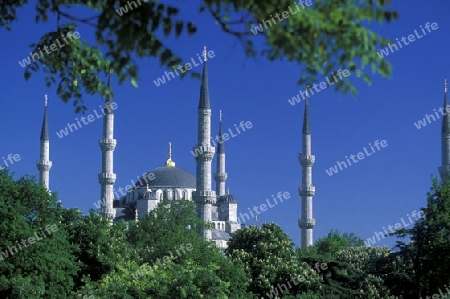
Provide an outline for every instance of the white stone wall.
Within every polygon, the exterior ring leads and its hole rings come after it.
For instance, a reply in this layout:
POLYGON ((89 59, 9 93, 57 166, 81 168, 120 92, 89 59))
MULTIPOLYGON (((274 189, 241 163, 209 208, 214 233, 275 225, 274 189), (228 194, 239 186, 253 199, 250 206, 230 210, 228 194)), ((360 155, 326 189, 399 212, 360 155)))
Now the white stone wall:
POLYGON ((219 247, 221 249, 226 249, 228 246, 227 242, 229 241, 221 240, 214 240, 215 243, 217 247, 219 247))
POLYGON ((239 229, 243 228, 242 227, 240 223, 235 223, 227 222, 226 225, 226 231, 231 234, 232 234, 239 229))
POLYGON ((136 207, 138 211, 138 215, 140 219, 142 217, 144 216, 152 210, 156 208, 157 204, 161 201, 157 200, 138 200, 137 203, 136 207))
POLYGON ((237 203, 232 203, 228 204, 228 221, 233 222, 237 222, 237 203))

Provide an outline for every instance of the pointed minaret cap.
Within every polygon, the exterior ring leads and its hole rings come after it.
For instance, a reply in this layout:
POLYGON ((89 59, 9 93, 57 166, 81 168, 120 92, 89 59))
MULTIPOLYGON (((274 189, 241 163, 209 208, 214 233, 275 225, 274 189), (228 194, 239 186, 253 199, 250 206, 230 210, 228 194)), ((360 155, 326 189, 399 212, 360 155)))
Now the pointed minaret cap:
POLYGON ((165 161, 165 166, 168 167, 175 167, 175 162, 173 162, 171 158, 172 158, 172 149, 171 142, 168 142, 168 158, 166 162, 165 161))
MULTIPOLYGON (((442 131, 441 129, 442 134, 449 134, 450 132, 450 119, 447 112, 447 114, 444 114, 443 118, 442 127, 442 131)), ((446 108, 449 104, 448 103, 447 89, 448 91, 447 82, 447 81, 448 80, 444 79, 444 105, 443 109, 446 110, 446 108)))
POLYGON ((48 127, 47 112, 48 98, 46 93, 45 98, 45 106, 43 122, 41 132, 40 140, 43 141, 48 141, 49 139, 48 127))
POLYGON ((199 104, 198 108, 201 109, 210 109, 210 105, 209 90, 208 85, 207 64, 207 49, 205 45, 203 52, 204 63, 202 77, 201 81, 200 96, 199 104))
POLYGON ((307 89, 306 91, 305 109, 304 113, 303 128, 302 133, 305 134, 311 134, 310 122, 309 115, 308 101, 309 95, 307 89))
POLYGON ((219 142, 217 148, 217 153, 220 154, 224 154, 225 152, 223 136, 223 132, 222 123, 223 117, 222 110, 220 110, 219 113, 220 124, 219 125, 219 137, 222 142, 219 142))

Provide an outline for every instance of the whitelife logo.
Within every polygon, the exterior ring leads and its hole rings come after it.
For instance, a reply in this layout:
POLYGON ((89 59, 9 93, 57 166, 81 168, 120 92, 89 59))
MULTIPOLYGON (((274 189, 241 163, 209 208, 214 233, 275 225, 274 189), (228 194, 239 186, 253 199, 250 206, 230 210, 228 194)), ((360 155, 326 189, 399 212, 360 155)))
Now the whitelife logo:
POLYGON ((69 135, 69 129, 71 133, 75 131, 73 130, 74 128, 76 132, 79 128, 82 128, 80 121, 81 120, 84 125, 87 125, 92 122, 106 115, 106 109, 109 112, 118 108, 118 104, 116 102, 108 103, 110 102, 106 103, 104 108, 100 105, 99 107, 101 108, 102 114, 99 114, 94 108, 94 114, 90 114, 86 117, 82 116, 78 121, 78 118, 75 118, 76 122, 78 126, 74 123, 68 123, 66 127, 58 132, 56 132, 56 135, 61 139, 64 137, 69 135))
MULTIPOLYGON (((73 33, 68 31, 67 36, 61 35, 61 36, 65 43, 63 44, 62 45, 58 38, 56 41, 57 45, 54 43, 52 43, 49 48, 47 45, 44 45, 44 50, 47 55, 59 49, 60 49, 71 42, 72 42, 73 37, 75 39, 79 39, 80 35, 78 31, 74 31, 73 33), (50 47, 51 52, 47 51, 50 47), (69 39, 69 41, 66 40, 66 36, 69 39)), ((37 60, 41 59, 45 56, 44 55, 41 49, 38 46, 39 53, 34 52, 30 52, 30 55, 26 58, 21 61, 18 62, 21 67, 24 68, 29 65, 31 65, 31 59, 33 59, 33 64, 37 60)))
MULTIPOLYGON (((423 210, 418 212, 415 210, 411 212, 411 217, 408 213, 407 215, 409 222, 410 223, 405 222, 404 218, 400 219, 402 223, 396 223, 393 227, 392 225, 388 225, 388 230, 392 233, 402 228, 405 228, 412 224, 414 224, 417 220, 422 219, 425 217, 423 210)), ((389 234, 386 229, 383 225, 384 235, 383 232, 374 232, 374 234, 371 238, 367 238, 367 241, 364 241, 365 245, 368 246, 374 245, 377 241, 375 240, 375 236, 376 237, 378 241, 385 238, 389 234)))
MULTIPOLYGON (((192 69, 192 64, 188 62, 183 65, 174 66, 173 69, 174 73, 170 71, 169 72, 165 71, 164 75, 160 77, 159 77, 155 80, 153 80, 154 84, 158 87, 162 86, 161 85, 166 83, 166 79, 167 77, 167 82, 175 78, 175 73, 178 78, 179 74, 177 71, 177 69, 182 73, 184 73, 192 69)), ((204 60, 208 58, 211 59, 215 57, 215 54, 213 50, 206 51, 206 46, 203 52, 203 57, 201 57, 197 52, 197 59, 198 59, 200 63, 196 63, 195 59, 191 57, 191 61, 194 66, 195 67, 196 67, 204 63, 204 60)))
MULTIPOLYGON (((409 44, 406 40, 406 37, 402 36, 401 40, 405 46, 406 46, 415 41, 417 36, 417 39, 421 39, 422 37, 428 35, 422 26, 421 24, 420 26, 421 30, 423 34, 424 35, 419 35, 421 34, 416 31, 418 30, 414 30, 414 34, 409 34, 407 40, 408 38, 409 44)), ((389 50, 393 53, 395 48, 395 51, 399 50, 397 46, 394 42, 394 44, 390 44, 386 47, 377 52, 377 55, 381 58, 390 54, 389 50)), ((426 30, 427 28, 428 33, 431 33, 430 26, 432 30, 436 30, 439 28, 437 23, 435 22, 432 23, 428 22, 425 25, 426 30)), ((398 40, 400 39, 396 38, 397 43, 400 48, 402 48, 402 43, 398 40)))
POLYGON ((5 161, 5 157, 2 157, 3 163, 4 161, 5 166, 0 166, 0 170, 2 170, 8 167, 16 162, 20 161, 21 158, 19 154, 14 154, 14 155, 10 153, 10 155, 9 153, 5 161), (9 164, 6 160, 8 160, 10 162, 9 164))
MULTIPOLYGON (((296 11, 292 11, 291 6, 288 7, 289 11, 284 11, 280 14, 281 13, 276 13, 275 16, 277 18, 278 22, 280 22, 288 18, 292 15, 296 14, 302 10, 306 8, 305 3, 308 7, 312 5, 312 1, 310 0, 299 0, 295 5, 297 9, 296 11), (282 18, 279 18, 281 14, 282 18)), ((264 30, 263 27, 266 29, 273 26, 277 23, 271 14, 270 16, 271 19, 267 20, 268 21, 264 20, 258 25, 260 26, 254 26, 254 27, 250 29, 253 34, 256 35, 264 30)))
POLYGON ((327 82, 323 81, 318 84, 315 83, 307 88, 306 91, 300 90, 297 96, 295 96, 290 99, 288 99, 288 102, 293 106, 297 103, 301 103, 300 95, 304 101, 306 97, 309 97, 313 95, 314 95, 314 91, 319 92, 336 83, 340 80, 342 80, 350 75, 350 72, 346 69, 345 68, 342 72, 341 69, 337 70, 335 74, 330 76, 326 77, 326 81, 327 82), (332 77, 334 78, 330 81, 331 76, 332 77), (339 79, 335 76, 338 75, 339 79), (316 88, 320 86, 320 89, 316 88))
MULTIPOLYGON (((222 136, 216 135, 214 139, 211 136, 211 144, 214 148, 217 144, 216 141, 220 144, 221 144, 230 139, 230 137, 227 133, 223 133, 223 135, 222 136)), ((239 125, 239 126, 244 133, 246 129, 250 129, 254 126, 253 125, 251 121, 241 121, 239 125)), ((195 146, 194 151, 190 151, 195 158, 199 155, 203 153, 203 147, 196 147, 195 146)), ((232 128, 228 128, 228 132, 230 133, 231 137, 232 138, 237 136, 242 133, 241 132, 236 124, 234 124, 235 129, 237 134, 233 134, 232 128)))
MULTIPOLYGON (((359 152, 356 156, 355 155, 351 154, 349 159, 347 155, 345 157, 350 167, 352 165, 350 161, 350 159, 355 163, 359 162, 359 161, 364 159, 364 158, 372 155, 376 152, 371 143, 369 143, 370 149, 371 148, 372 152, 367 151, 366 147, 362 148, 364 149, 364 153, 363 152, 359 152), (358 159, 357 161, 354 157, 357 157, 358 159), (364 155, 365 152, 366 155, 364 155)), ((337 161, 337 164, 334 166, 329 168, 329 170, 325 170, 328 175, 331 176, 338 173, 338 166, 341 171, 343 170, 342 166, 346 167, 347 169, 347 165, 344 160, 343 162, 337 161)), ((386 140, 381 140, 383 141, 375 140, 374 145, 379 152, 381 150, 380 147, 384 148, 388 146, 388 145, 386 140)))

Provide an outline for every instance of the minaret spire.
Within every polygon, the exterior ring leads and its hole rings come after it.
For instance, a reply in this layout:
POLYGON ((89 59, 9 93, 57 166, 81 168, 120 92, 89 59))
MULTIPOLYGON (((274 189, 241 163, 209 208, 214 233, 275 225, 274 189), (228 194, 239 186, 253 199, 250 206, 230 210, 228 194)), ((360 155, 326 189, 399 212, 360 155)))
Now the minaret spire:
MULTIPOLYGON (((211 222, 212 218, 212 205, 215 201, 216 197, 215 191, 211 190, 211 165, 214 154, 215 148, 211 146, 210 142, 211 136, 211 111, 208 85, 207 64, 206 47, 204 47, 203 55, 204 59, 202 79, 201 81, 200 96, 198 108, 198 144, 193 148, 193 152, 196 159, 196 190, 194 196, 194 200, 197 204, 199 218, 206 222, 211 222)), ((206 230, 202 233, 207 239, 211 239, 211 230, 206 230)))
POLYGON ((40 159, 37 163, 37 167, 40 173, 39 178, 39 182, 43 185, 49 190, 49 172, 52 166, 52 162, 49 159, 49 143, 48 120, 47 112, 48 106, 48 98, 45 94, 45 101, 44 116, 41 130, 40 141, 40 159))
POLYGON ((306 92, 307 98, 306 96, 302 135, 302 152, 299 156, 299 161, 302 168, 302 185, 299 189, 299 194, 302 198, 301 211, 301 217, 298 222, 299 226, 301 229, 301 247, 311 246, 313 243, 313 229, 316 223, 313 217, 313 205, 312 201, 315 193, 315 188, 312 184, 312 167, 315 161, 315 156, 311 154, 311 132, 308 101, 309 96, 306 92))
POLYGON ((210 109, 210 102, 209 93, 208 82, 207 61, 207 50, 205 45, 204 50, 202 55, 204 59, 203 67, 203 71, 201 83, 200 95, 200 99, 198 109, 210 109))
MULTIPOLYGON (((113 171, 113 153, 117 143, 116 139, 114 139, 114 114, 112 105, 113 101, 110 95, 105 101, 103 125, 103 138, 98 141, 102 152, 102 172, 98 174, 98 179, 101 186, 101 199, 102 207, 97 211, 101 215, 107 217, 112 220, 115 216, 115 211, 113 207, 114 196, 113 187, 116 179, 116 175, 113 171)), ((108 85, 111 92, 111 73, 108 74, 108 85)))
POLYGON ((175 162, 173 162, 172 157, 172 146, 171 142, 168 142, 168 158, 165 164, 166 167, 175 167, 175 162))
POLYGON ((220 121, 219 126, 219 140, 217 148, 217 159, 216 173, 214 177, 216 182, 216 196, 219 197, 225 195, 225 183, 228 176, 225 170, 225 152, 223 136, 223 130, 222 123, 223 119, 222 110, 219 110, 219 117, 220 121))
MULTIPOLYGON (((441 133, 442 159, 442 164, 439 168, 440 175, 442 180, 446 180, 449 176, 450 172, 450 119, 447 112, 443 117, 441 133)), ((444 104, 443 108, 445 112, 448 106, 447 85, 447 81, 445 78, 444 83, 444 104)))

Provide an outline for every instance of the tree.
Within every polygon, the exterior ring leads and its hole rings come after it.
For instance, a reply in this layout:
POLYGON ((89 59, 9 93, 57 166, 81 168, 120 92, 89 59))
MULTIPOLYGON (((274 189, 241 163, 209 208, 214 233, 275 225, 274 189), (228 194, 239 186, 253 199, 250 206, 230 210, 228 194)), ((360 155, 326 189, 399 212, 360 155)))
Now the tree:
MULTIPOLYGON (((33 54, 44 49, 48 53, 26 67, 24 75, 27 80, 33 73, 42 69, 46 75, 47 87, 57 84, 57 93, 64 102, 72 101, 76 112, 87 110, 81 93, 100 94, 104 97, 111 95, 101 78, 102 74, 113 72, 121 83, 129 79, 136 87, 139 76, 138 65, 135 58, 159 58, 160 65, 171 68, 178 66, 182 61, 179 54, 168 45, 173 38, 195 34, 197 29, 194 19, 185 21, 178 16, 181 7, 154 0, 147 1, 105 0, 37 0, 35 23, 55 22, 55 30, 43 35, 39 41, 31 45, 33 54), (75 32, 81 24, 93 28, 96 42, 90 45, 84 37, 76 38, 75 32), (49 53, 48 47, 62 37, 70 40, 63 47, 49 53), (73 6, 92 13, 81 16, 69 11, 73 6), (133 10, 129 2, 136 3, 133 10)), ((202 0, 197 3, 199 13, 209 13, 225 33, 236 37, 240 42, 247 57, 261 57, 270 61, 280 60, 297 63, 301 68, 299 84, 310 86, 320 79, 336 75, 339 69, 345 69, 371 83, 366 68, 370 66, 372 72, 387 76, 391 73, 391 65, 376 54, 378 48, 388 45, 388 41, 367 27, 372 22, 387 23, 398 18, 397 13, 387 8, 391 0, 316 0, 312 6, 309 0, 300 6, 289 0, 251 0, 247 1, 231 0, 202 0), (287 18, 279 18, 282 12, 292 12, 287 18), (261 22, 268 20, 270 25, 264 29, 261 22)), ((19 19, 18 9, 28 5, 28 1, 6 1, 0 7, 0 26, 10 30, 13 22, 19 19)), ((355 88, 347 77, 334 84, 336 90, 355 92, 355 88)))
POLYGON ((24 177, 14 180, 6 170, 0 170, 0 231, 0 297, 5 298, 66 298, 70 293, 74 284, 73 278, 76 274, 77 268, 74 257, 71 253, 73 248, 68 241, 68 235, 61 223, 63 209, 57 200, 57 196, 54 192, 51 196, 44 186, 35 183, 34 178, 24 177))
POLYGON ((192 260, 188 259, 185 263, 179 264, 174 261, 169 261, 161 265, 154 266, 151 270, 146 271, 145 275, 137 279, 134 274, 141 269, 134 261, 122 262, 117 266, 119 270, 111 273, 101 279, 100 281, 87 284, 82 290, 77 293, 78 298, 82 298, 87 294, 92 295, 96 298, 113 299, 153 298, 157 299, 174 298, 218 298, 222 299, 231 298, 252 298, 245 295, 245 289, 238 293, 234 293, 229 291, 231 287, 230 282, 221 279, 218 274, 221 270, 217 264, 211 264, 210 267, 205 267, 192 260))
POLYGON ((448 275, 450 269, 450 180, 439 183, 435 177, 432 181, 432 186, 430 190, 427 194, 427 206, 423 208, 415 218, 415 225, 410 229, 403 228, 392 234, 402 239, 409 237, 411 242, 397 241, 396 249, 397 247, 396 257, 403 262, 403 273, 397 273, 397 283, 404 282, 405 285, 412 285, 407 294, 417 296, 425 296, 438 293, 439 289, 444 290, 445 286, 450 284, 450 279, 448 275))
POLYGON ((232 259, 236 266, 245 269, 248 276, 248 291, 255 294, 259 297, 264 296, 273 297, 280 296, 295 295, 308 292, 313 293, 319 289, 321 281, 320 275, 306 263, 297 261, 294 249, 294 244, 287 234, 283 232, 279 226, 273 223, 269 224, 265 223, 262 227, 254 226, 247 227, 236 232, 229 242, 229 246, 226 250, 226 254, 232 259))
MULTIPOLYGON (((192 244, 193 247, 211 247, 207 242, 206 244, 200 234, 201 230, 208 226, 197 216, 195 203, 187 200, 172 201, 166 199, 159 203, 157 207, 144 216, 137 222, 131 223, 127 236, 128 240, 138 252, 138 256, 145 262, 149 263, 159 258, 163 258, 168 252, 172 252, 182 244, 192 244)), ((180 255, 180 261, 184 260, 187 255, 180 255)))
POLYGON ((336 260, 347 265, 347 271, 349 275, 349 284, 358 296, 352 297, 353 298, 369 299, 376 298, 383 299, 394 298, 390 292, 389 288, 385 285, 384 280, 390 272, 388 261, 391 251, 386 247, 378 247, 352 246, 337 253, 336 260))
POLYGON ((353 233, 345 233, 341 234, 338 230, 331 230, 326 237, 320 239, 316 241, 315 246, 317 249, 317 253, 321 255, 328 255, 332 258, 341 250, 345 249, 351 246, 364 246, 364 240, 358 237, 353 233))
MULTIPOLYGON (((137 222, 131 223, 127 234, 127 238, 136 251, 140 258, 133 261, 128 268, 134 280, 145 281, 144 286, 139 286, 140 292, 152 298, 248 298, 246 294, 246 276, 243 270, 234 266, 215 245, 212 241, 205 240, 200 233, 204 228, 211 228, 212 226, 206 224, 196 215, 196 205, 193 201, 181 200, 177 201, 163 200, 156 207, 137 222)), ((108 280, 117 274, 113 274, 104 279, 100 287, 109 290, 114 284, 107 286, 108 280)), ((133 295, 125 286, 121 292, 133 295)))
POLYGON ((351 275, 353 271, 350 264, 346 261, 338 259, 338 256, 341 252, 351 248, 364 245, 363 240, 352 233, 345 233, 341 234, 338 230, 331 230, 326 237, 321 238, 312 246, 297 249, 297 255, 299 262, 305 262, 312 267, 317 263, 327 263, 327 271, 320 273, 323 280, 323 285, 320 290, 320 298, 357 298, 359 291, 352 284, 352 279, 351 275))
POLYGON ((124 260, 135 260, 137 256, 135 251, 127 241, 125 233, 127 227, 125 223, 121 222, 111 225, 110 220, 97 214, 91 209, 88 215, 81 215, 81 211, 77 211, 73 213, 66 212, 65 222, 63 222, 68 233, 68 240, 74 247, 73 254, 78 262, 79 267, 79 271, 77 272, 75 290, 84 285, 88 281, 97 281, 103 276, 117 269, 117 265, 124 260))

